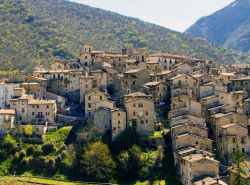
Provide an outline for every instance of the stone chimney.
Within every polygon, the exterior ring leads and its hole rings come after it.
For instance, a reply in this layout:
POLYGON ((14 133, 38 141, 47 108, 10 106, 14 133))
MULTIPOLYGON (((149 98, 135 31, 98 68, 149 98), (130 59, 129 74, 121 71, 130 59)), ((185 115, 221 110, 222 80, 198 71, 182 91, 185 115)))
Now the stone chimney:
POLYGON ((201 153, 201 149, 200 145, 197 144, 195 147, 196 150, 196 154, 200 154, 201 153))

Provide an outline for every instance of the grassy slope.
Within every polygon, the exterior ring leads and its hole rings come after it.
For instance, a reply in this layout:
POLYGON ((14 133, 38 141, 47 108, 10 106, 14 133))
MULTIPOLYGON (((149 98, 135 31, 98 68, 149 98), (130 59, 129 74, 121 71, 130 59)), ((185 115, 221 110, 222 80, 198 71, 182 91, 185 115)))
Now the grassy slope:
POLYGON ((144 49, 150 51, 159 51, 189 55, 194 57, 211 59, 223 63, 230 63, 234 62, 247 61, 248 54, 242 54, 234 51, 216 47, 210 44, 204 40, 185 35, 156 25, 147 23, 133 18, 127 17, 114 13, 62 0, 0 0, 0 63, 3 68, 11 69, 15 68, 22 69, 30 69, 36 65, 46 65, 56 59, 64 59, 79 56, 79 46, 87 42, 92 42, 97 49, 105 49, 109 50, 120 51, 122 47, 132 45, 138 49, 144 49))

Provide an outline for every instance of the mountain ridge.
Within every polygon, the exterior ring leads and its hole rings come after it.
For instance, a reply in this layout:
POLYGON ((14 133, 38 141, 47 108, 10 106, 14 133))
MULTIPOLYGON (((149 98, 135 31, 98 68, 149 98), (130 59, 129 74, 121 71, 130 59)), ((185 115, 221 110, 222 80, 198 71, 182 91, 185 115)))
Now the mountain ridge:
POLYGON ((185 32, 187 34, 203 38, 215 44, 221 45, 225 47, 245 52, 250 52, 250 0, 236 0, 225 7, 208 16, 203 17, 199 19, 196 23, 190 26, 185 32))

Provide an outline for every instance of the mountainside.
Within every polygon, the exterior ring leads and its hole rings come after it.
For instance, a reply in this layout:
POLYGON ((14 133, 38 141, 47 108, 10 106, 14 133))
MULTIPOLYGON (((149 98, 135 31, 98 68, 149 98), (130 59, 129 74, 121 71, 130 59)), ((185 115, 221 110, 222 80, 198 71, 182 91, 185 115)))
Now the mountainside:
POLYGON ((206 58, 223 63, 228 63, 250 61, 249 55, 213 46, 203 39, 196 38, 172 31, 163 27, 141 21, 137 19, 120 15, 119 14, 63 0, 0 0, 0 68, 7 69, 24 69, 29 70, 36 65, 46 65, 56 59, 66 59, 79 56, 79 49, 82 44, 89 42, 93 43, 96 49, 105 49, 115 51, 120 51, 122 47, 131 45, 138 49, 145 49, 149 51, 157 51, 189 55, 198 58, 206 58))
POLYGON ((186 30, 186 33, 191 35, 196 36, 207 39, 207 40, 216 44, 222 45, 226 47, 246 52, 250 51, 250 0, 237 0, 220 10, 209 16, 199 19, 196 23, 186 30))

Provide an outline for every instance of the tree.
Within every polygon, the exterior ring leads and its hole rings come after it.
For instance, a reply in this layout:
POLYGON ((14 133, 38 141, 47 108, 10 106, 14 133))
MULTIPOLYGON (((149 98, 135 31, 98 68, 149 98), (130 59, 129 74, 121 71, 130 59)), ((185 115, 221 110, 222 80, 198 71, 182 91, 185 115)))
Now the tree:
POLYGON ((133 128, 129 127, 119 134, 116 139, 112 142, 112 151, 118 154, 119 152, 127 150, 137 143, 138 138, 136 132, 133 128))
POLYGON ((43 145, 41 149, 42 150, 44 155, 47 155, 54 151, 56 151, 56 148, 53 143, 47 143, 43 145))
POLYGON ((24 134, 29 137, 33 134, 33 129, 31 125, 26 125, 24 129, 24 134))
POLYGON ((236 148, 233 152, 232 156, 232 160, 235 165, 232 168, 232 169, 235 173, 235 185, 245 185, 249 184, 242 178, 242 175, 246 175, 246 171, 247 167, 246 165, 247 165, 245 161, 246 154, 240 151, 238 144, 237 142, 236 147, 236 148))
POLYGON ((111 178, 114 173, 115 165, 115 164, 110 153, 110 151, 107 145, 100 141, 98 141, 94 143, 89 145, 84 152, 82 156, 81 164, 83 169, 83 172, 90 178, 96 180, 107 180, 111 178))

